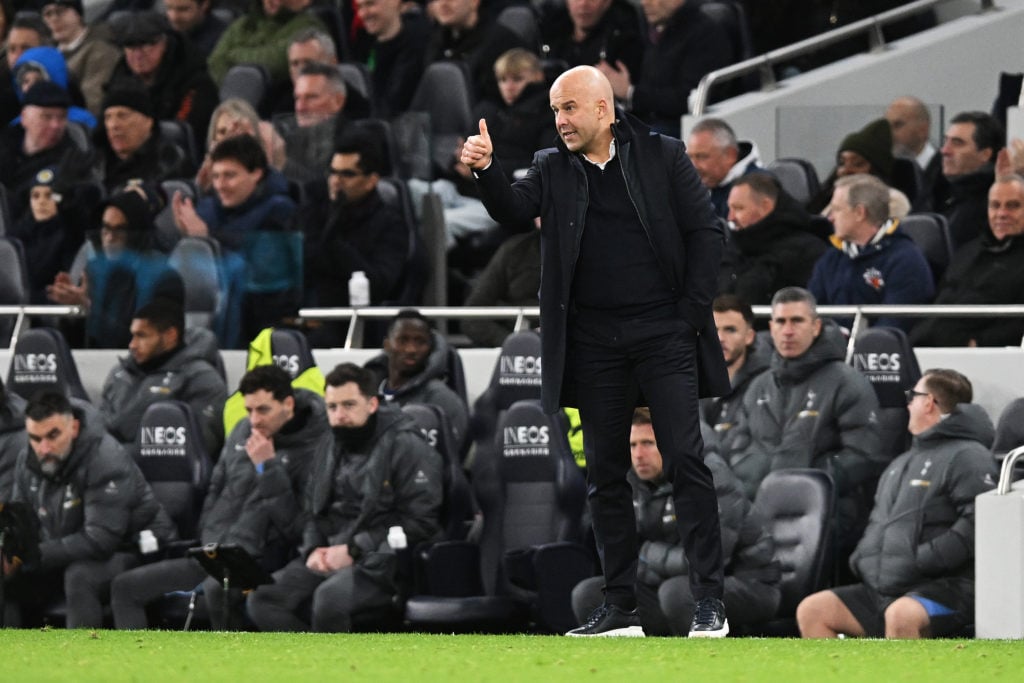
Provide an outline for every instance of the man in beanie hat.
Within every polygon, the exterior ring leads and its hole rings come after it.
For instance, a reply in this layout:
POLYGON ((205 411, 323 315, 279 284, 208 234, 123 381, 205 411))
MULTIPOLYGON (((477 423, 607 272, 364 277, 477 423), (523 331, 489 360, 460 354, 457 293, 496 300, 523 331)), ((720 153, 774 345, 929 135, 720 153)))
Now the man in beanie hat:
POLYGON ((207 130, 210 117, 219 100, 218 90, 207 72, 205 56, 171 27, 164 15, 155 11, 143 11, 127 14, 114 22, 114 30, 124 51, 111 74, 111 89, 121 84, 141 85, 151 99, 157 120, 174 120, 187 122, 198 136, 207 130))
POLYGON ((51 81, 41 81, 34 84, 25 95, 20 122, 5 128, 0 135, 0 157, 5 161, 0 166, 0 183, 7 187, 10 216, 15 220, 19 219, 28 208, 28 192, 39 172, 45 168, 63 165, 70 174, 67 178, 86 179, 91 175, 91 155, 81 153, 67 132, 70 98, 64 89, 51 81))
MULTIPOLYGON (((873 121, 863 128, 844 137, 837 150, 836 167, 824 183, 819 193, 807 203, 809 212, 830 215, 830 203, 838 178, 858 174, 869 174, 878 178, 884 183, 891 186, 892 182, 894 159, 892 152, 892 140, 891 127, 886 119, 882 118, 873 121)), ((904 216, 910 210, 910 199, 898 189, 892 188, 890 192, 890 216, 898 218, 904 216)))
POLYGON ((108 92, 104 99, 101 125, 96 130, 95 141, 99 152, 104 186, 109 191, 135 180, 158 182, 170 178, 190 177, 193 172, 184 151, 174 144, 161 139, 151 99, 143 89, 136 87, 117 87, 108 92))
POLYGON ((119 55, 117 48, 113 43, 109 28, 104 22, 90 26, 85 23, 82 0, 41 0, 40 9, 43 18, 66 61, 68 70, 78 83, 84 97, 86 106, 94 115, 99 115, 104 86, 109 80, 119 55))

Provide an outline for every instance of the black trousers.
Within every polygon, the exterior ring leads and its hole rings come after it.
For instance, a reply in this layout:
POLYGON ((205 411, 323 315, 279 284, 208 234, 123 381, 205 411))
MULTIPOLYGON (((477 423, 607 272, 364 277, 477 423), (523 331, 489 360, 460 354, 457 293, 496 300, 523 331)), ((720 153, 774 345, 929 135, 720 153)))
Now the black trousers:
POLYGON ((680 536, 690 569, 689 577, 693 598, 723 597, 724 576, 717 499, 710 470, 704 464, 699 423, 696 357, 697 332, 670 310, 629 318, 591 310, 574 310, 570 318, 567 369, 575 383, 587 461, 588 495, 598 552, 602 562, 607 603, 630 609, 634 607, 638 541, 631 489, 626 477, 631 465, 629 442, 633 410, 642 394, 644 404, 650 408, 655 436, 662 457, 665 476, 672 482, 680 536))

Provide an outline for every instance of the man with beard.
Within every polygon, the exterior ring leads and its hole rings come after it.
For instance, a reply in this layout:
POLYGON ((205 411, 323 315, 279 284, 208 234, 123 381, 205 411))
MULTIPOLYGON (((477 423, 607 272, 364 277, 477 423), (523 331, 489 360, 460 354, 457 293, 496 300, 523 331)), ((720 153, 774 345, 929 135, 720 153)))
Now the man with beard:
POLYGON ((23 503, 39 521, 38 559, 2 559, 8 608, 15 602, 20 614, 7 611, 5 624, 12 627, 20 617, 28 623, 41 623, 44 610, 63 593, 67 603, 67 628, 99 628, 103 622, 103 600, 113 576, 140 563, 142 554, 154 551, 144 539, 160 545, 177 538, 176 530, 135 463, 105 430, 102 417, 86 402, 73 403, 61 393, 51 391, 38 393, 25 407, 25 430, 29 438, 16 467, 13 501, 23 503))
POLYGON ((398 591, 396 552, 387 542, 390 527, 402 527, 410 549, 440 534, 439 513, 442 497, 441 457, 425 440, 412 420, 396 407, 380 405, 372 373, 349 362, 336 367, 326 378, 325 403, 334 438, 322 441, 316 454, 305 506, 310 516, 306 524, 300 556, 274 575, 275 583, 257 588, 246 602, 251 619, 263 631, 294 631, 345 632, 351 630, 353 615, 366 609, 391 606, 398 591), (300 616, 303 604, 312 600, 309 619, 300 616))
POLYGON ((384 353, 369 360, 364 366, 376 373, 380 381, 379 392, 384 400, 402 405, 409 403, 425 403, 439 406, 449 419, 453 442, 461 452, 468 425, 468 409, 463 400, 445 382, 449 350, 444 337, 431 328, 430 322, 418 310, 406 309, 399 312, 389 324, 383 345, 384 353))

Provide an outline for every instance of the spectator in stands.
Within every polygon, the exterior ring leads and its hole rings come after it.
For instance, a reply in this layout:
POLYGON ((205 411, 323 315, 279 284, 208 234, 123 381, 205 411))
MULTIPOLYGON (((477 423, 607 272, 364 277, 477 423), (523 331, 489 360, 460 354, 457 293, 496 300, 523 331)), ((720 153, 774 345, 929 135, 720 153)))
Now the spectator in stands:
MULTIPOLYGON (((496 151, 501 157, 510 181, 530 166, 535 151, 551 146, 555 137, 551 134, 550 111, 547 88, 539 57, 522 48, 513 48, 499 57, 493 66, 500 93, 500 101, 485 99, 476 105, 473 115, 487 120, 496 151)), ((447 249, 452 250, 460 242, 499 227, 480 202, 471 171, 459 158, 463 142, 460 140, 453 153, 452 164, 445 176, 429 183, 419 179, 409 179, 408 184, 415 208, 422 206, 422 197, 430 190, 439 196, 444 210, 447 249)))
POLYGON ((688 96, 705 74, 729 64, 734 52, 731 40, 723 28, 704 14, 694 0, 648 0, 642 4, 650 31, 646 44, 641 72, 634 75, 621 59, 614 63, 602 62, 597 65, 611 83, 616 100, 657 131, 677 137, 680 133, 680 119, 688 110, 688 96))
POLYGON ((0 66, 0 125, 7 125, 20 112, 21 104, 13 78, 15 62, 30 48, 53 44, 52 36, 47 26, 39 16, 34 14, 20 14, 8 17, 10 27, 4 47, 6 59, 0 66))
POLYGON ((205 57, 209 56, 227 27, 227 23, 216 14, 211 11, 213 0, 164 0, 165 15, 172 29, 186 38, 205 57))
POLYGON ((163 198, 151 187, 137 185, 112 195, 102 207, 99 251, 87 263, 82 283, 74 283, 67 272, 59 272, 47 291, 48 299, 60 304, 82 306, 87 309, 86 334, 88 346, 100 348, 124 348, 129 344, 132 315, 136 309, 156 299, 164 298, 181 302, 184 298, 184 285, 178 273, 168 265, 167 257, 155 249, 153 217, 164 205, 163 198))
POLYGON ((305 506, 309 515, 299 556, 274 575, 275 583, 258 587, 248 598, 248 613, 258 628, 265 631, 287 631, 350 632, 354 615, 367 609, 391 606, 400 591, 397 556, 387 543, 390 527, 401 526, 410 548, 440 535, 439 514, 442 502, 442 461, 438 453, 426 442, 415 423, 395 406, 380 405, 372 373, 348 362, 337 366, 326 378, 325 401, 333 437, 318 444, 305 506), (301 617, 301 606, 312 599, 310 618, 301 617))
POLYGON ((792 287, 777 291, 772 303, 771 334, 774 344, 770 370, 753 379, 745 394, 739 424, 728 453, 728 462, 743 484, 747 496, 753 499, 763 478, 773 470, 798 467, 812 467, 829 472, 836 486, 837 504, 836 534, 839 557, 845 558, 859 538, 867 520, 869 492, 864 490, 866 482, 873 482, 887 462, 879 462, 880 442, 877 419, 878 398, 867 378, 845 362, 846 342, 834 322, 819 319, 813 294, 801 288, 792 287))
POLYGON ((211 453, 219 449, 223 406, 227 393, 224 381, 213 366, 184 341, 185 325, 184 310, 179 302, 156 300, 140 308, 133 314, 130 327, 129 357, 120 359, 119 364, 111 369, 103 385, 100 411, 106 420, 108 431, 133 454, 136 449, 139 436, 139 426, 145 411, 152 403, 168 400, 177 400, 188 404, 203 429, 203 440, 211 453))
POLYGON ((25 400, 13 392, 7 391, 0 379, 0 501, 7 501, 11 499, 14 488, 14 481, 16 464, 19 457, 24 450, 25 436, 24 428, 25 424, 24 414, 25 400))
POLYGON ((826 243, 812 232, 809 214, 781 188, 775 177, 764 171, 741 176, 734 181, 728 196, 728 213, 730 229, 727 234, 728 241, 719 275, 719 293, 735 293, 743 300, 755 305, 769 304, 773 293, 786 286, 804 286, 810 277, 816 261, 827 248, 826 243))
MULTIPOLYGON (((347 284, 353 272, 362 270, 369 281, 370 305, 378 305, 395 298, 404 276, 403 270, 408 257, 410 234, 401 211, 383 198, 378 187, 383 171, 384 160, 377 141, 353 132, 340 138, 329 163, 327 181, 309 189, 310 198, 300 222, 305 232, 305 302, 306 306, 345 307, 350 305, 347 284)), ((343 336, 346 323, 326 322, 309 336, 314 346, 337 346, 343 336)))
POLYGON ((891 187, 894 158, 892 151, 892 135, 889 123, 884 119, 877 119, 859 131, 849 134, 841 141, 837 154, 837 166, 824 182, 817 196, 811 198, 807 207, 809 211, 828 216, 832 210, 831 202, 836 184, 840 178, 857 174, 869 174, 878 178, 889 187, 889 207, 886 218, 901 218, 909 213, 912 200, 899 190, 891 187))
POLYGON ((398 405, 409 403, 424 403, 438 405, 446 415, 452 430, 452 441, 460 453, 467 434, 468 409, 464 401, 446 383, 448 355, 450 351, 444 338, 433 329, 428 319, 416 310, 406 309, 399 312, 389 324, 383 346, 384 353, 369 360, 365 366, 376 374, 379 381, 378 392, 386 402, 394 402, 398 405))
POLYGON ((717 215, 725 219, 729 213, 728 200, 733 183, 739 178, 749 173, 762 170, 758 163, 760 157, 755 143, 738 140, 731 126, 722 119, 706 118, 696 123, 687 139, 687 154, 710 193, 717 215))
POLYGON ((644 49, 639 11, 635 5, 627 0, 568 0, 564 3, 544 3, 539 23, 543 54, 549 59, 564 61, 567 68, 582 65, 596 65, 603 61, 612 65, 621 61, 632 74, 640 74, 642 65, 644 49))
POLYGON ((879 482, 868 526, 849 562, 860 582, 812 594, 799 604, 796 617, 803 638, 824 638, 842 635, 858 637, 915 638, 960 636, 974 618, 974 506, 976 496, 995 486, 995 464, 989 449, 995 432, 990 419, 981 407, 972 403, 971 381, 954 370, 930 369, 908 393, 909 431, 914 437, 911 449, 893 461, 879 482))
POLYGON ((79 198, 73 186, 58 182, 58 170, 49 167, 39 170, 29 190, 29 208, 13 225, 7 234, 20 240, 25 251, 25 262, 32 265, 28 270, 29 292, 29 302, 38 305, 48 304, 46 289, 60 272, 69 270, 85 238, 84 222, 82 216, 91 215, 95 207, 89 202, 79 198))
POLYGON ((287 49, 288 73, 289 77, 287 81, 274 83, 265 95, 259 106, 260 110, 271 116, 293 114, 295 110, 293 96, 296 82, 302 69, 308 65, 319 64, 335 67, 339 62, 336 45, 329 32, 316 27, 308 27, 298 31, 295 35, 291 36, 287 49))
MULTIPOLYGON (((640 543, 636 588, 639 614, 645 636, 687 635, 695 607, 688 579, 688 566, 676 521, 677 515, 671 484, 665 477, 661 453, 658 449, 649 410, 638 407, 634 413, 629 441, 632 467, 627 476, 632 489, 640 543)), ((781 596, 778 586, 781 576, 779 564, 774 558, 774 543, 763 514, 751 508, 751 503, 744 495, 740 483, 721 457, 713 442, 705 442, 704 461, 712 473, 719 506, 725 568, 725 606, 731 626, 767 621, 775 615, 781 596)), ((572 594, 573 609, 581 624, 603 600, 603 577, 592 577, 578 584, 572 594)))
MULTIPOLYGON (((1024 303, 1024 178, 1017 175, 1000 176, 988 191, 988 230, 965 244, 956 252, 939 285, 935 303, 948 305, 963 304, 1007 304, 1024 303)), ((916 346, 1019 346, 1024 336, 1024 319, 1020 316, 1004 316, 989 318, 950 318, 937 316, 919 321, 910 337, 916 346)))
POLYGON ((81 100, 81 95, 77 91, 77 85, 71 81, 64 57, 57 48, 49 46, 41 46, 25 50, 15 63, 13 73, 18 95, 22 100, 31 86, 40 81, 51 81, 66 91, 72 99, 72 103, 68 110, 68 120, 83 125, 89 130, 95 128, 97 121, 91 112, 73 103, 76 99, 81 100))
POLYGON ((426 53, 426 63, 444 60, 451 60, 463 64, 468 71, 471 101, 476 102, 483 98, 496 99, 498 94, 493 74, 494 63, 499 56, 511 49, 524 46, 523 41, 515 32, 480 11, 481 0, 430 0, 428 10, 436 24, 432 29, 426 53))
MULTIPOLYGON (((898 221, 888 218, 889 190, 880 180, 872 176, 858 174, 841 178, 837 183, 832 200, 831 220, 835 231, 831 247, 817 260, 807 287, 821 305, 904 304, 929 304, 934 296, 934 280, 926 258, 910 237, 900 229, 898 221)), ((913 321, 907 319, 881 317, 874 324, 909 328, 913 321)), ((841 324, 850 326, 852 319, 836 319, 841 324)))
POLYGON ((322 179, 331 157, 336 137, 346 129, 348 120, 344 112, 347 98, 346 84, 336 66, 317 63, 302 66, 294 82, 294 125, 282 126, 280 130, 284 140, 287 160, 283 172, 291 180, 302 183, 322 179))
POLYGON ((115 30, 124 53, 111 75, 112 87, 142 84, 151 100, 155 118, 159 120, 174 120, 188 123, 194 133, 199 135, 208 128, 211 115, 219 100, 218 90, 207 70, 205 55, 179 33, 171 28, 164 14, 154 11, 143 11, 129 14, 115 24, 115 30))
POLYGON ((0 183, 8 190, 8 208, 10 216, 16 221, 25 215, 29 207, 29 191, 36 184, 38 174, 46 168, 55 169, 60 166, 68 175, 66 179, 89 180, 93 173, 91 167, 91 155, 79 152, 68 131, 67 111, 71 103, 66 91, 53 82, 43 81, 33 85, 25 95, 20 121, 0 130, 0 183))
POLYGON ((239 135, 224 139, 211 151, 213 195, 201 198, 196 204, 179 192, 171 199, 176 227, 185 235, 215 238, 223 247, 226 276, 231 282, 244 282, 244 298, 226 304, 241 309, 240 327, 243 338, 250 339, 265 327, 271 326, 295 310, 301 295, 300 240, 294 240, 292 217, 296 204, 289 194, 287 182, 282 174, 270 167, 262 145, 253 135, 239 135))
POLYGON ((146 91, 138 87, 117 87, 108 92, 103 101, 103 120, 93 136, 100 159, 100 167, 104 186, 109 193, 131 181, 158 182, 166 179, 189 177, 192 171, 184 150, 161 137, 153 102, 146 91))
POLYGON ((291 37, 301 30, 307 28, 326 30, 321 21, 313 14, 305 10, 312 4, 312 0, 261 0, 252 4, 249 12, 232 22, 223 33, 208 58, 209 72, 216 83, 220 84, 231 67, 244 64, 258 64, 266 68, 273 83, 285 83, 288 79, 288 66, 287 49, 291 37))
MULTIPOLYGON (((541 239, 539 230, 531 230, 526 233, 511 237, 502 244, 474 283, 472 290, 465 302, 465 306, 537 306, 540 283, 540 258, 541 239)), ((461 329, 476 346, 489 347, 501 346, 505 338, 514 331, 515 319, 467 319, 462 322, 461 329)))
POLYGON ((741 412, 745 396, 752 381, 768 369, 772 353, 771 345, 758 339, 754 327, 754 316, 750 305, 734 294, 721 294, 713 302, 713 311, 718 335, 729 375, 731 386, 730 392, 720 397, 700 399, 701 420, 713 429, 722 445, 723 452, 729 452, 741 412))
POLYGON ((932 210, 935 194, 945 194, 949 189, 942 189, 946 182, 942 172, 942 156, 930 141, 931 115, 927 106, 918 97, 904 96, 895 99, 888 106, 885 116, 890 125, 893 142, 894 157, 912 159, 922 171, 924 184, 920 189, 916 210, 932 210))
POLYGON ((228 137, 245 134, 256 137, 262 144, 270 166, 277 170, 282 170, 286 160, 283 140, 270 123, 260 119, 258 114, 251 104, 239 98, 229 98, 220 103, 214 111, 211 117, 206 139, 206 154, 195 178, 196 186, 202 194, 212 191, 212 161, 209 154, 218 142, 228 137))
MULTIPOLYGON (((229 435, 212 474, 199 522, 200 543, 238 544, 268 570, 277 570, 293 557, 302 537, 303 497, 309 485, 316 453, 328 443, 330 433, 323 402, 318 395, 303 389, 293 389, 288 373, 275 365, 263 365, 246 372, 239 384, 248 416, 240 421, 229 435)), ((238 624, 225 624, 221 608, 223 594, 220 581, 210 578, 195 559, 181 558, 150 564, 118 576, 110 590, 115 627, 122 629, 143 629, 147 627, 145 606, 172 591, 191 591, 201 582, 213 627, 219 631, 238 624)), ((240 621, 239 613, 243 598, 240 591, 229 596, 235 607, 231 619, 240 621)))
POLYGON ((357 35, 353 48, 354 57, 370 67, 374 97, 373 108, 376 116, 389 119, 407 110, 425 67, 426 46, 429 34, 429 24, 419 10, 402 11, 402 0, 354 0, 358 16, 364 27, 357 35))
POLYGON ((990 114, 978 111, 967 111, 954 116, 946 132, 941 150, 943 175, 948 182, 948 196, 935 198, 933 206, 947 218, 955 250, 985 232, 983 226, 987 218, 987 193, 994 180, 994 165, 999 151, 1003 148, 1004 140, 1002 127, 990 114))
POLYGON ((3 557, 6 601, 19 605, 24 625, 42 623, 43 611, 63 594, 67 602, 67 628, 100 628, 103 623, 103 603, 111 581, 119 573, 139 564, 142 554, 140 532, 147 530, 163 545, 177 537, 175 527, 154 496, 139 469, 114 438, 105 432, 102 418, 85 402, 73 403, 61 393, 47 391, 37 395, 25 406, 25 429, 30 450, 20 457, 16 468, 13 501, 24 503, 38 519, 40 540, 38 559, 21 565, 3 557))
POLYGON ((77 82, 85 99, 85 105, 95 116, 100 114, 104 88, 109 81, 120 53, 113 41, 113 36, 106 23, 85 24, 83 0, 41 0, 41 14, 66 61, 68 70, 77 82))

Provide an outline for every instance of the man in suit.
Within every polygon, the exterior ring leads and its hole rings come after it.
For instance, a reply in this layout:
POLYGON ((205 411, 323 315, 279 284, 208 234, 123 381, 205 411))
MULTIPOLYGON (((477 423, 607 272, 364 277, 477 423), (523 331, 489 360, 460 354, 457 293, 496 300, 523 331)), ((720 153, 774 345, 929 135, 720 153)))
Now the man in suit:
POLYGON ((677 507, 696 608, 689 635, 722 637, 728 632, 723 603, 723 565, 717 503, 711 474, 703 462, 698 416, 698 395, 728 392, 729 384, 711 310, 723 237, 705 191, 679 140, 657 135, 631 116, 615 111, 611 83, 594 67, 580 66, 563 73, 550 88, 550 102, 559 138, 558 147, 539 151, 525 177, 509 186, 494 152, 484 119, 479 134, 468 137, 460 159, 475 171, 483 202, 494 219, 503 224, 528 224, 541 217, 543 266, 540 296, 543 353, 542 396, 546 412, 570 405, 580 409, 587 460, 590 507, 605 579, 605 602, 573 635, 629 635, 639 626, 635 593, 638 541, 627 474, 630 468, 628 443, 632 411, 639 403, 649 404, 677 507))

